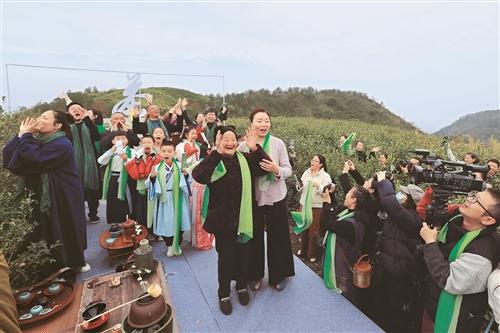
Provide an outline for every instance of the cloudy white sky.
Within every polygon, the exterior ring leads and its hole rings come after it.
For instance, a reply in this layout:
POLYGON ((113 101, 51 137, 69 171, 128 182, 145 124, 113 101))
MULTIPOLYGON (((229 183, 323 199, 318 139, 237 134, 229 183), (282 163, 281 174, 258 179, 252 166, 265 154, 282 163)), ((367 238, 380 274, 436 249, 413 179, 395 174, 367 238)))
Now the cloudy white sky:
MULTIPOLYGON (((182 2, 29 2, 3 1, 1 7, 2 84, 1 96, 7 95, 5 64, 23 64, 147 72, 224 75, 226 92, 240 92, 245 90, 294 86, 361 91, 381 102, 392 111, 426 131, 434 131, 469 113, 499 108, 499 1, 450 2, 414 1, 388 2, 364 1, 356 2, 272 3, 182 2)), ((11 108, 52 99, 65 90, 77 90, 96 85, 99 89, 124 88, 126 80, 125 74, 93 73, 16 67, 8 66, 11 108)), ((203 93, 222 93, 221 79, 143 75, 144 86, 175 86, 203 93)))

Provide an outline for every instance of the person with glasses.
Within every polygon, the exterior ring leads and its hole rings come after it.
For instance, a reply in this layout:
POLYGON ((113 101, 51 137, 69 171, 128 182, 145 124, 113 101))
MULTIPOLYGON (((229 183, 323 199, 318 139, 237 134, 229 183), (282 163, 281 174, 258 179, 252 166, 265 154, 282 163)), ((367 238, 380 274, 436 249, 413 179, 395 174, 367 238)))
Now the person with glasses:
MULTIPOLYGON (((423 256, 427 276, 424 294, 424 314, 422 330, 428 329, 433 323, 435 331, 479 331, 484 315, 488 308, 487 281, 490 274, 497 264, 499 250, 495 234, 500 222, 500 189, 488 189, 480 192, 470 192, 464 204, 448 206, 449 218, 448 222, 438 228, 430 228, 428 224, 424 222, 420 234, 425 243, 423 247, 423 256)), ((428 189, 418 206, 418 210, 425 222, 425 208, 432 200, 432 191, 428 189)))

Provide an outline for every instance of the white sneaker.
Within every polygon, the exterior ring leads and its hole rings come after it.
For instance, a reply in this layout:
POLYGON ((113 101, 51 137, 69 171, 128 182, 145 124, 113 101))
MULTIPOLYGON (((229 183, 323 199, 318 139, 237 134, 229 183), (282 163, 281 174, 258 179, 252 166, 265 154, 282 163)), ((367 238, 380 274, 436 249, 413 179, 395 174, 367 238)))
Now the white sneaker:
POLYGON ((174 250, 173 246, 169 246, 167 250, 167 257, 172 257, 176 254, 174 254, 174 250))
POLYGON ((157 236, 157 239, 155 239, 159 242, 162 242, 164 240, 162 236, 157 236))
POLYGON ((85 263, 85 266, 81 267, 79 271, 80 273, 84 273, 89 271, 91 270, 91 266, 87 263, 85 263))
POLYGON ((317 259, 313 257, 314 258, 310 258, 309 260, 311 263, 315 263, 317 260, 317 259))
POLYGON ((179 248, 179 252, 175 255, 179 256, 182 255, 182 249, 179 248))

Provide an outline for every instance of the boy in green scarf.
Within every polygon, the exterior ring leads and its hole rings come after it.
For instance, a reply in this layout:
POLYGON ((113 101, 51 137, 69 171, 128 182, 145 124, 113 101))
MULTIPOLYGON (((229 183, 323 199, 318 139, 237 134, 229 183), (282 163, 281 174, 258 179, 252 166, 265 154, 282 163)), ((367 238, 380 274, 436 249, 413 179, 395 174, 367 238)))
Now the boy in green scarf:
POLYGON ((182 251, 180 245, 183 239, 182 235, 184 231, 189 230, 191 222, 189 204, 189 194, 186 180, 182 173, 181 166, 175 161, 175 145, 170 141, 164 141, 160 148, 160 154, 162 161, 152 168, 149 178, 145 183, 148 193, 148 200, 153 203, 148 205, 148 225, 152 225, 154 233, 164 238, 167 249, 167 257, 182 255, 182 251))
POLYGON ((117 223, 123 223, 126 219, 127 215, 130 215, 132 208, 129 202, 131 196, 131 192, 136 190, 133 186, 129 186, 129 179, 127 170, 125 165, 132 156, 132 150, 126 145, 128 144, 127 133, 123 131, 116 131, 112 140, 113 146, 97 159, 99 163, 106 166, 103 183, 103 192, 102 199, 106 201, 106 218, 108 224, 117 223))

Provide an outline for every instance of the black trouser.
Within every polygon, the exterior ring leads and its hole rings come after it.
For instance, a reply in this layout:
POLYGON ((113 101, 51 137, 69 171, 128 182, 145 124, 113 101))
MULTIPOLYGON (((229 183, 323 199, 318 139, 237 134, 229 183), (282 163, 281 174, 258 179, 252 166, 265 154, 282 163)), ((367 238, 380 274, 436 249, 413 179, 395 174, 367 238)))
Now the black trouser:
POLYGON ((135 216, 136 220, 140 225, 147 226, 147 195, 143 195, 137 192, 137 198, 136 203, 133 204, 133 209, 135 213, 135 216))
POLYGON ((229 297, 230 293, 230 285, 232 280, 236 280, 236 289, 239 290, 245 289, 248 281, 248 261, 251 249, 249 243, 244 244, 236 242, 236 235, 232 237, 225 236, 215 233, 216 250, 218 254, 218 280, 219 284, 218 293, 219 298, 229 297))
POLYGON ((86 189, 84 191, 84 197, 87 202, 89 212, 88 215, 90 217, 96 217, 98 213, 98 209, 100 196, 99 191, 95 191, 86 189))
POLYGON ((249 277, 250 281, 255 281, 264 277, 264 228, 266 229, 267 237, 267 256, 269 279, 269 283, 273 285, 277 284, 287 277, 295 275, 292 250, 289 232, 288 216, 286 198, 273 204, 259 207, 255 206, 253 212, 254 223, 253 238, 250 242, 251 250, 249 277))
POLYGON ((130 214, 129 204, 126 197, 122 201, 117 198, 118 195, 119 185, 118 181, 119 177, 118 175, 111 175, 108 188, 106 210, 106 218, 108 224, 115 223, 122 223, 126 221, 126 216, 130 214))
POLYGON ((401 332, 414 331, 416 325, 418 326, 421 315, 418 302, 420 301, 417 296, 419 291, 411 276, 398 275, 394 275, 384 272, 382 279, 380 288, 381 294, 379 297, 381 303, 379 307, 380 311, 381 323, 382 328, 389 332, 401 332))
MULTIPOLYGON (((167 247, 170 246, 172 246, 174 238, 174 236, 170 236, 172 237, 163 237, 165 243, 167 247)), ((180 231, 179 237, 179 241, 178 244, 180 245, 182 243, 183 239, 183 231, 180 231)))

